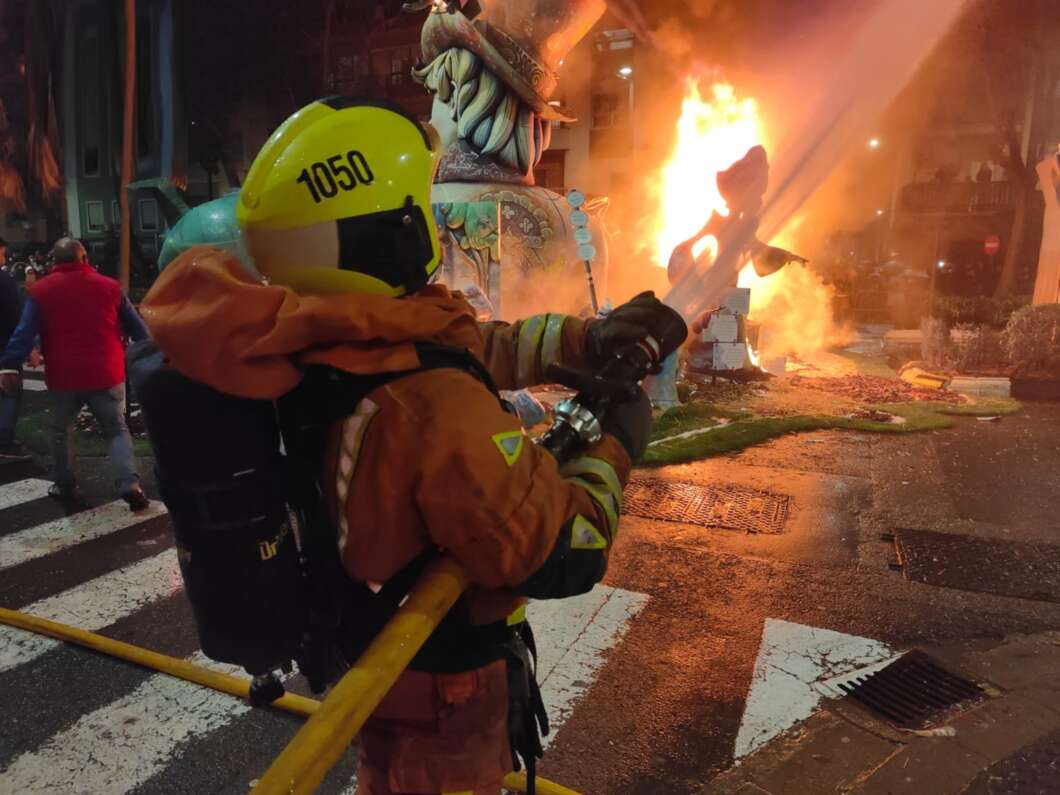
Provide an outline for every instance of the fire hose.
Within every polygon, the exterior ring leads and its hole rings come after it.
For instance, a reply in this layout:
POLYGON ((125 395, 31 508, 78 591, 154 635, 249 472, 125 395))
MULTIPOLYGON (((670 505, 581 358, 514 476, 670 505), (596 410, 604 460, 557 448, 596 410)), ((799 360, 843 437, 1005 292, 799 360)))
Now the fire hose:
MULTIPOLYGON (((251 680, 231 675, 167 655, 54 621, 0 607, 0 623, 74 644, 243 699, 250 699, 251 680)), ((426 574, 417 587, 418 596, 414 604, 412 596, 401 610, 411 612, 431 604, 440 609, 454 592, 458 597, 466 578, 455 564, 445 561, 449 566, 439 566, 435 572, 426 574)), ((322 701, 287 692, 269 706, 311 719, 321 708, 322 701)), ((579 795, 575 791, 538 777, 537 788, 542 795, 579 795)), ((525 775, 511 774, 504 781, 505 788, 520 793, 528 792, 525 775)), ((418 634, 420 622, 430 623, 433 617, 424 614, 407 618, 400 625, 418 634)), ((362 684, 372 674, 367 669, 359 680, 362 684)), ((355 667, 366 667, 367 653, 355 667)), ((345 750, 346 744, 333 746, 339 750, 336 759, 345 750)), ((307 789, 295 789, 276 791, 312 791, 312 785, 307 789)), ((402 638, 398 646, 405 645, 402 638)))

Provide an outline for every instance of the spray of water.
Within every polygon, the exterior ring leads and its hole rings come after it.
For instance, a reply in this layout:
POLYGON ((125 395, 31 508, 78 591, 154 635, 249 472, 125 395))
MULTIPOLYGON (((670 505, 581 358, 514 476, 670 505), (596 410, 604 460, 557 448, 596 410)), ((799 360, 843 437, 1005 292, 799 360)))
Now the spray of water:
MULTIPOLYGON (((806 52, 825 53, 824 62, 804 68, 798 52, 785 51, 789 75, 797 76, 797 83, 784 87, 783 129, 770 156, 772 167, 769 192, 761 217, 759 237, 767 241, 779 235, 843 158, 854 146, 865 146, 878 119, 960 15, 968 0, 883 0, 839 41, 832 29, 815 37, 821 47, 807 46, 806 52)), ((741 263, 733 259, 724 267, 710 267, 709 261, 674 285, 665 301, 690 319, 719 303, 724 291, 735 282, 741 263)))

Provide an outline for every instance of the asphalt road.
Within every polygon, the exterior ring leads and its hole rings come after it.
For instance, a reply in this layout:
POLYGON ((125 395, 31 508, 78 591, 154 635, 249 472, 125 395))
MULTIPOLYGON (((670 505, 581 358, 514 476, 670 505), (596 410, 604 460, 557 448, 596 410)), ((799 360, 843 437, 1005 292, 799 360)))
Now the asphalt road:
MULTIPOLYGON (((928 643, 993 638, 1060 627, 1060 604, 908 582, 892 565, 896 548, 880 536, 906 526, 1008 541, 1059 542, 1060 405, 1030 404, 1025 415, 987 424, 968 419, 952 430, 898 437, 825 432, 788 437, 737 455, 648 473, 671 482, 741 489, 788 500, 782 534, 755 534, 627 515, 606 584, 578 602, 535 606, 546 695, 557 723, 542 774, 587 794, 699 793, 748 741, 762 742, 812 705, 798 671, 778 683, 759 656, 780 648, 805 668, 834 674, 869 661, 867 649, 901 650, 928 643), (855 645, 864 659, 844 658, 855 645), (868 639, 857 645, 846 634, 868 639)), ((298 727, 298 720, 187 686, 96 654, 0 629, 0 711, 7 717, 0 738, 0 793, 47 792, 244 793, 298 727)), ((193 656, 199 648, 175 567, 167 517, 161 513, 115 530, 124 513, 111 507, 99 461, 85 482, 98 509, 66 518, 24 467, 0 468, 0 606, 39 613, 178 656, 193 656)), ((348 753, 322 791, 349 791, 357 763, 348 753)))

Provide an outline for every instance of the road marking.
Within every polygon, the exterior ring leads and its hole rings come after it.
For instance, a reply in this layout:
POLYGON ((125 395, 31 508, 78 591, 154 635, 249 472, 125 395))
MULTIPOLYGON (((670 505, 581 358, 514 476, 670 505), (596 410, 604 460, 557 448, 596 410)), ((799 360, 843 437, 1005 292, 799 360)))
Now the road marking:
POLYGON ((619 642, 628 630, 630 623, 649 601, 647 595, 604 586, 598 586, 587 594, 569 599, 532 602, 527 610, 536 637, 539 653, 538 677, 553 731, 543 740, 546 747, 573 711, 606 660, 607 652, 619 642))
POLYGON ((52 483, 49 481, 35 478, 17 481, 0 486, 0 510, 8 508, 47 496, 52 483))
POLYGON ((812 716, 823 697, 841 695, 838 684, 881 667, 898 655, 893 649, 877 640, 775 619, 767 618, 741 723, 735 744, 734 757, 739 760, 798 722, 812 716))
MULTIPOLYGON (((132 791, 168 766, 180 753, 182 747, 200 736, 220 728, 235 718, 253 709, 247 701, 163 674, 155 674, 125 696, 80 717, 71 727, 54 735, 41 746, 14 759, 3 773, 5 791, 24 793, 79 792, 102 793, 122 793, 132 791)), ((198 652, 189 658, 190 662, 237 676, 246 674, 240 667, 219 665, 198 652)))
MULTIPOLYGON (((22 609, 27 613, 91 631, 110 625, 149 604, 182 589, 175 551, 171 549, 34 603, 22 609)), ((61 641, 0 625, 0 673, 30 661, 60 645, 61 641)))
POLYGON ((148 509, 136 513, 132 512, 124 501, 117 501, 61 518, 0 538, 0 570, 5 569, 126 528, 165 514, 167 508, 159 501, 153 501, 148 509))
MULTIPOLYGON (((606 661, 607 652, 621 641, 628 630, 630 623, 648 602, 648 595, 599 585, 586 595, 560 600, 532 601, 527 610, 538 647, 538 677, 551 728, 550 734, 542 740, 544 747, 548 746, 591 685, 597 673, 606 661)), ((355 776, 340 795, 353 795, 357 787, 357 780, 355 776)))

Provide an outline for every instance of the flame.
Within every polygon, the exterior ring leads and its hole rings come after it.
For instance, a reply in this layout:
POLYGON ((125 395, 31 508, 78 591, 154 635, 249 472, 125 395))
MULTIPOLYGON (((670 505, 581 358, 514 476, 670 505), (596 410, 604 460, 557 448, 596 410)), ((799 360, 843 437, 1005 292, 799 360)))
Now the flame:
MULTIPOLYGON (((674 247, 696 234, 714 211, 727 216, 728 209, 717 188, 716 175, 744 156, 751 147, 763 143, 762 126, 754 99, 739 99, 732 84, 713 83, 709 99, 702 95, 698 80, 688 77, 675 148, 660 173, 654 235, 654 262, 665 268, 674 247)), ((699 243, 693 253, 697 256, 709 245, 716 252, 717 241, 710 237, 699 243)))
MULTIPOLYGON (((697 234, 714 211, 727 216, 728 209, 716 186, 717 173, 728 168, 756 145, 769 146, 755 99, 738 97, 733 85, 715 82, 706 98, 697 79, 688 77, 675 147, 659 174, 657 198, 653 224, 653 259, 656 265, 666 267, 674 247, 697 234)), ((763 323, 758 355, 770 357, 791 354, 805 358, 840 340, 832 315, 833 289, 810 269, 793 263, 772 276, 759 277, 749 263, 740 272, 739 286, 751 288, 751 318, 763 323)), ((795 251, 796 232, 806 219, 798 216, 768 243, 795 251)), ((701 240, 692 253, 697 257, 709 248, 711 258, 717 253, 717 241, 711 236, 701 240)))

